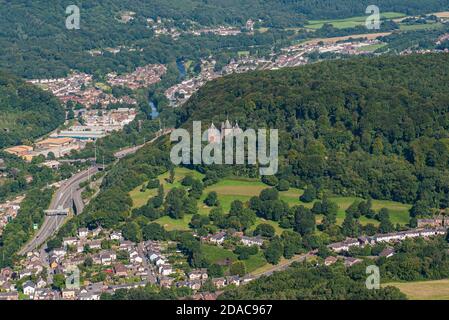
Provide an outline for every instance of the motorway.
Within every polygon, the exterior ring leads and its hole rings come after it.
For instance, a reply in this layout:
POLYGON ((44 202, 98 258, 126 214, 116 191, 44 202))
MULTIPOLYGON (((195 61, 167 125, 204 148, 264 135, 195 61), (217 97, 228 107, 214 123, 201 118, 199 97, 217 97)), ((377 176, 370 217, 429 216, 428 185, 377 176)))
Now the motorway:
MULTIPOLYGON (((80 214, 84 208, 84 204, 81 197, 82 190, 79 187, 82 182, 88 180, 89 176, 96 174, 99 170, 99 166, 94 166, 86 170, 78 173, 69 179, 63 182, 55 194, 49 208, 51 210, 68 209, 72 209, 72 204, 74 204, 77 210, 77 214, 80 214)), ((23 255, 29 252, 37 249, 49 239, 54 234, 55 234, 64 223, 68 216, 61 215, 56 216, 46 216, 44 222, 39 230, 32 240, 29 241, 21 250, 19 254, 23 255)))
MULTIPOLYGON (((99 166, 95 165, 87 170, 78 173, 63 183, 57 191, 50 205, 49 210, 72 209, 72 205, 75 206, 77 214, 81 214, 84 208, 84 203, 81 196, 83 189, 79 188, 80 184, 99 171, 99 166)), ((20 255, 24 255, 37 249, 45 243, 60 229, 67 219, 67 216, 61 215, 55 216, 46 216, 44 222, 39 230, 32 240, 29 241, 19 252, 20 255)), ((136 152, 146 145, 154 142, 160 137, 171 133, 174 129, 169 128, 158 132, 154 138, 145 144, 122 150, 114 154, 118 160, 136 152)))

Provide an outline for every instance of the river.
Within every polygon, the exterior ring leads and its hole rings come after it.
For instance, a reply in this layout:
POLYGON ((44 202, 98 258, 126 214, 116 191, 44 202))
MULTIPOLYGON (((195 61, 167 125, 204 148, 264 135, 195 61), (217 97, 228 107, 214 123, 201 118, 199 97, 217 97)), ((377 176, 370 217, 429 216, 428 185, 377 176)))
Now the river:
POLYGON ((182 81, 184 79, 187 73, 185 68, 184 61, 180 59, 179 58, 176 62, 180 75, 179 77, 182 81))
POLYGON ((159 117, 159 113, 154 102, 152 101, 150 101, 149 104, 151 108, 152 111, 151 116, 153 120, 159 117))

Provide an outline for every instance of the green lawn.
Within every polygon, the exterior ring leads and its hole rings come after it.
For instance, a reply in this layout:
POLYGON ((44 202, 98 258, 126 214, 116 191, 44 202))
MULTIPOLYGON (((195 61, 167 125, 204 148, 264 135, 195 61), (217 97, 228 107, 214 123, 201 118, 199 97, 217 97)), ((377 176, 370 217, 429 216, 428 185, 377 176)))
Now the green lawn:
POLYGON ((237 255, 232 252, 231 251, 219 246, 203 244, 201 247, 202 247, 202 252, 204 253, 206 261, 211 264, 214 264, 222 261, 228 259, 232 261, 236 261, 237 259, 237 255))
MULTIPOLYGON (((208 263, 212 264, 220 262, 229 259, 233 262, 238 260, 237 255, 231 251, 222 247, 212 245, 202 244, 202 250, 208 263)), ((267 264, 267 263, 261 250, 259 253, 250 257, 250 258, 246 260, 242 260, 245 264, 248 273, 253 272, 253 271, 262 267, 267 264)))
MULTIPOLYGON (((364 25, 369 15, 364 16, 360 16, 342 19, 324 20, 311 20, 307 25, 306 23, 306 28, 313 29, 318 29, 322 27, 326 23, 332 24, 336 28, 340 29, 347 28, 352 28, 357 26, 364 25)), ((406 15, 402 13, 392 12, 381 13, 381 19, 389 19, 400 18, 406 15)))
POLYGON ((400 289, 409 299, 414 300, 449 300, 449 279, 443 279, 445 280, 427 281, 407 282, 401 283, 403 282, 388 283, 384 286, 394 286, 400 289))
POLYGON ((175 230, 180 231, 186 231, 190 229, 189 226, 190 220, 191 222, 192 215, 185 215, 183 219, 174 219, 168 216, 164 216, 154 221, 154 222, 158 223, 163 226, 167 231, 171 231, 175 230))
POLYGON ((414 24, 410 25, 406 24, 400 24, 400 30, 405 31, 427 30, 430 30, 441 29, 444 25, 441 23, 429 23, 425 24, 414 24))

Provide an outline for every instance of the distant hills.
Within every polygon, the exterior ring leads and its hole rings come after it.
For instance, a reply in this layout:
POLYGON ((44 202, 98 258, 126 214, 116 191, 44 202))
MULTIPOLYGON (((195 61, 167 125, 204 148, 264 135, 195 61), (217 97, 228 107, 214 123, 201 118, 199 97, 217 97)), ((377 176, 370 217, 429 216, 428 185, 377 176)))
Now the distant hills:
POLYGON ((184 55, 193 55, 201 50, 205 56, 214 48, 236 47, 240 43, 247 45, 259 45, 266 42, 261 39, 252 42, 253 37, 243 37, 233 42, 221 38, 214 42, 209 43, 201 39, 182 38, 175 41, 169 37, 155 38, 153 32, 148 28, 147 17, 155 20, 159 17, 169 20, 167 27, 186 29, 192 26, 214 26, 228 24, 243 27, 248 19, 261 20, 263 26, 278 29, 293 26, 297 27, 305 24, 306 20, 345 18, 353 16, 363 16, 368 5, 377 4, 382 12, 394 11, 409 14, 427 13, 449 9, 449 0, 252 0, 101 0, 87 0, 80 3, 81 30, 69 30, 65 29, 66 7, 72 3, 60 0, 49 1, 39 0, 30 1, 22 0, 10 1, 0 0, 0 68, 26 78, 60 77, 74 68, 88 73, 112 71, 131 71, 138 65, 153 63, 166 63, 184 55), (121 52, 118 56, 108 53, 100 57, 92 57, 87 51, 99 48, 116 48, 124 46, 144 49, 144 53, 139 51, 121 52), (125 12, 134 12, 133 19, 125 23, 120 19, 125 12))
POLYGON ((65 113, 58 100, 50 94, 36 87, 6 73, 0 72, 0 148, 16 145, 22 143, 27 140, 30 141, 47 133, 55 129, 65 121, 65 113))

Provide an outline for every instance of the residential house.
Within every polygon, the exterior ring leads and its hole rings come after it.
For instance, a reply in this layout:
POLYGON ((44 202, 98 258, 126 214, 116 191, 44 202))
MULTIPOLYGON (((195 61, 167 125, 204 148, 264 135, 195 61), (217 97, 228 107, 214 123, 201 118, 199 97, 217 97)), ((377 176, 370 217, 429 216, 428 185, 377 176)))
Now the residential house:
POLYGON ((344 265, 347 267, 351 267, 356 264, 361 263, 363 260, 357 258, 351 257, 344 257, 344 265))
POLYGON ((36 285, 31 281, 26 281, 23 285, 23 293, 31 297, 33 296, 36 290, 36 285))
POLYGON ((220 232, 216 234, 211 236, 209 239, 210 242, 212 243, 221 245, 225 240, 226 238, 226 233, 224 232, 220 232))
POLYGON ((243 236, 241 239, 242 243, 246 246, 262 246, 264 241, 263 240, 261 237, 251 237, 243 236))
POLYGON ((0 287, 0 290, 6 292, 12 292, 16 290, 16 289, 15 285, 8 281, 4 282, 0 287))
POLYGON ((59 296, 58 292, 52 290, 47 288, 40 288, 42 289, 37 289, 34 295, 34 300, 48 300, 46 301, 52 300, 56 300, 60 297, 59 296))
POLYGON ((239 286, 240 284, 240 277, 238 276, 229 276, 227 277, 226 278, 226 284, 228 285, 232 285, 239 286))
POLYGON ((159 273, 164 276, 168 276, 172 274, 174 272, 171 265, 169 264, 164 264, 159 267, 159 273))
POLYGON ((79 300, 88 301, 96 301, 100 300, 101 296, 101 292, 96 292, 91 291, 87 292, 83 292, 79 294, 79 300))
POLYGON ((155 261, 155 263, 154 261, 155 265, 159 267, 160 266, 165 264, 166 263, 164 259, 162 257, 158 257, 155 261))
POLYGON ((100 258, 102 266, 103 265, 110 265, 113 261, 117 260, 115 259, 117 258, 115 253, 111 251, 107 252, 104 252, 100 253, 100 258))
POLYGON ((110 236, 110 239, 113 240, 119 240, 119 241, 123 240, 122 233, 120 232, 112 232, 110 236))
POLYGON ((171 278, 165 276, 162 276, 159 280, 159 282, 160 286, 166 288, 170 288, 173 284, 174 280, 175 279, 171 278))
POLYGON ((388 258, 392 257, 395 253, 395 252, 394 248, 385 248, 379 255, 379 257, 383 257, 388 258))
POLYGON ((86 228, 82 228, 78 230, 78 236, 80 239, 84 239, 88 237, 89 233, 89 230, 86 228))
POLYGON ((58 249, 53 249, 51 253, 51 255, 53 255, 59 258, 64 257, 67 253, 67 251, 63 248, 56 248, 58 249))
POLYGON ((127 277, 128 275, 128 270, 123 264, 119 263, 117 263, 114 267, 114 271, 117 276, 122 277, 127 277))
POLYGON ((189 282, 189 286, 191 289, 196 291, 197 290, 201 289, 202 283, 200 280, 194 280, 189 282))
POLYGON ((101 245, 102 241, 100 240, 91 240, 93 241, 89 241, 87 244, 90 249, 93 250, 101 249, 101 245))
POLYGON ((333 256, 328 256, 330 257, 327 257, 324 261, 325 266, 329 266, 337 262, 338 260, 338 258, 333 256))
POLYGON ((19 296, 17 291, 12 291, 14 292, 6 292, 0 293, 0 301, 8 301, 19 300, 19 296))
POLYGON ((62 292, 62 299, 65 300, 75 300, 77 296, 78 292, 78 290, 76 289, 63 289, 62 292))
POLYGON ((97 227, 96 229, 92 230, 92 236, 94 237, 98 237, 99 235, 103 230, 101 226, 97 227))
POLYGON ((37 281, 37 283, 36 284, 38 289, 44 288, 47 284, 47 282, 41 278, 37 281))
POLYGON ((208 276, 207 269, 196 269, 198 270, 193 270, 188 274, 189 280, 193 281, 194 280, 207 280, 208 276))
POLYGON ((346 241, 331 244, 327 247, 330 249, 334 251, 335 252, 348 251, 351 247, 360 246, 360 244, 358 240, 356 239, 349 238, 345 240, 346 241))

